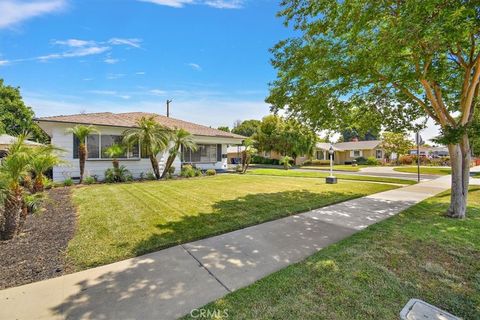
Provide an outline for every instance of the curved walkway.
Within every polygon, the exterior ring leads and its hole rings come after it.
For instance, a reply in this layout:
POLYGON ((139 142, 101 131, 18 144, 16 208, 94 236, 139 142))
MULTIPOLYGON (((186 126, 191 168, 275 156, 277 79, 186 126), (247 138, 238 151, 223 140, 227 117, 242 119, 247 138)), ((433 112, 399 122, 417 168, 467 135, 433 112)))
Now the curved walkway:
POLYGON ((174 247, 143 256, 96 268, 52 279, 0 291, 0 319, 174 319, 187 314, 192 310, 260 279, 291 264, 302 260, 325 247, 349 236, 370 225, 387 218, 427 198, 446 190, 450 187, 450 175, 434 180, 333 205, 213 237, 174 247))

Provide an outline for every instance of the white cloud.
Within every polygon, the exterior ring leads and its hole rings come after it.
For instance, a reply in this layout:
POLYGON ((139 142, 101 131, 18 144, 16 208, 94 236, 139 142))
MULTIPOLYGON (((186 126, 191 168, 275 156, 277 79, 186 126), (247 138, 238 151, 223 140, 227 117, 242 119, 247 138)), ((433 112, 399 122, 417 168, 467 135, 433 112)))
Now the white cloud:
POLYGON ((128 39, 120 38, 113 38, 109 40, 108 43, 112 45, 125 45, 137 48, 141 48, 140 44, 142 40, 141 39, 133 38, 128 39))
POLYGON ((193 63, 189 63, 188 66, 189 66, 193 69, 197 71, 201 71, 202 69, 202 68, 199 64, 193 63))
POLYGON ((187 5, 204 5, 219 9, 238 9, 243 7, 245 0, 137 0, 137 1, 150 3, 177 8, 181 8, 187 5))
POLYGON ((104 58, 104 62, 108 64, 115 64, 119 62, 119 59, 110 58, 106 58, 105 60, 104 58))
POLYGON ((65 40, 57 40, 52 43, 59 45, 63 45, 71 47, 79 47, 92 46, 96 45, 96 42, 94 41, 90 41, 75 39, 69 39, 65 40))
POLYGON ((33 59, 35 60, 45 61, 48 60, 66 58, 78 57, 82 57, 92 55, 100 54, 110 50, 110 47, 88 47, 84 48, 79 48, 74 50, 61 53, 49 54, 50 55, 40 56, 33 59))
POLYGON ((195 2, 192 0, 139 0, 137 1, 143 2, 147 2, 159 5, 169 6, 171 7, 180 8, 184 6, 186 4, 191 4, 195 2))
POLYGON ((121 78, 125 76, 125 74, 115 73, 109 73, 111 74, 107 74, 106 78, 110 80, 113 80, 121 78))
POLYGON ((139 75, 144 75, 147 73, 143 71, 139 71, 141 72, 137 72, 134 74, 139 75))
POLYGON ((0 60, 0 66, 4 66, 10 63, 8 60, 0 60))
POLYGON ((155 89, 151 90, 148 92, 152 95, 159 96, 165 96, 167 95, 167 91, 163 90, 155 89))
POLYGON ((66 0, 38 0, 34 1, 16 0, 0 0, 0 28, 7 28, 18 24, 26 20, 39 16, 62 10, 66 7, 66 0))

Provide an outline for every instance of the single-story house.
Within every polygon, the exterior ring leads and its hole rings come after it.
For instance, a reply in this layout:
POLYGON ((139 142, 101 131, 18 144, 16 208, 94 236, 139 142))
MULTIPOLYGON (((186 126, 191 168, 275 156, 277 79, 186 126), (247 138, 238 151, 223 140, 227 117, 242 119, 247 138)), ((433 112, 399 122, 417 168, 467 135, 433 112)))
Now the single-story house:
MULTIPOLYGON (((11 145, 16 142, 17 138, 16 137, 5 134, 1 134, 0 137, 0 158, 4 158, 8 153, 8 150, 11 145)), ((24 140, 24 144, 30 146, 43 146, 41 145, 43 144, 28 140, 24 140)))
MULTIPOLYGON (((448 148, 444 147, 436 147, 420 146, 419 149, 420 156, 423 157, 435 158, 448 157, 449 153, 448 148)), ((412 148, 409 153, 411 155, 417 155, 417 148, 412 148)))
POLYGON ((242 160, 242 154, 245 149, 245 146, 238 145, 236 146, 229 146, 227 149, 227 158, 228 164, 241 164, 242 160))
MULTIPOLYGON (((36 119, 39 125, 51 138, 51 143, 56 146, 65 150, 62 158, 66 161, 67 165, 53 167, 53 181, 62 181, 69 177, 74 179, 79 178, 78 141, 71 133, 67 133, 67 129, 79 124, 92 125, 97 129, 98 133, 89 135, 86 142, 88 154, 85 167, 85 174, 103 179, 105 170, 111 167, 111 160, 104 153, 105 149, 112 145, 121 141, 124 131, 136 127, 136 123, 140 118, 153 116, 158 123, 171 129, 180 128, 186 130, 192 134, 198 147, 196 151, 188 149, 183 150, 181 155, 174 162, 175 172, 179 172, 182 164, 191 164, 201 169, 208 169, 223 170, 227 169, 227 146, 241 144, 245 137, 235 134, 218 130, 205 126, 152 113, 139 112, 121 113, 103 112, 105 113, 92 113, 44 117, 36 119)), ((120 164, 126 167, 135 178, 152 171, 150 161, 144 152, 142 146, 138 144, 126 152, 125 157, 118 159, 120 164)), ((157 155, 160 168, 162 171, 170 151, 167 150, 157 155)))
MULTIPOLYGON (((351 164, 354 159, 361 157, 366 158, 373 157, 380 161, 385 160, 385 152, 381 145, 383 141, 377 140, 372 140, 370 141, 355 141, 332 144, 334 150, 333 159, 335 164, 351 164)), ((315 158, 318 160, 330 160, 329 150, 331 145, 330 143, 317 143, 315 158)))

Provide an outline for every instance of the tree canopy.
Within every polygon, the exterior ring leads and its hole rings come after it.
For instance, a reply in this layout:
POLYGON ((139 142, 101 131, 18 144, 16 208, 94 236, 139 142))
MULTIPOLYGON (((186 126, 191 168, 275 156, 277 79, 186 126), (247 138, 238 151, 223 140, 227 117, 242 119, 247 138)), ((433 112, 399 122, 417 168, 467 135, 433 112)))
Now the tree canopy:
POLYGON ((317 134, 308 127, 300 123, 294 119, 285 119, 276 115, 270 115, 263 118, 258 128, 257 133, 253 136, 257 143, 257 146, 260 151, 274 151, 286 156, 291 156, 293 157, 312 154, 316 143, 318 139, 317 134))
POLYGON ((414 147, 414 143, 404 133, 384 132, 382 135, 382 147, 385 151, 385 156, 389 159, 394 152, 399 158, 402 155, 408 154, 410 150, 414 147))
POLYGON ((3 79, 0 79, 0 133, 5 133, 14 136, 18 136, 24 134, 29 134, 34 139, 40 142, 44 142, 48 141, 48 137, 39 127, 34 121, 34 113, 32 109, 24 104, 19 88, 5 85, 3 79))
POLYGON ((252 136, 256 133, 261 122, 262 121, 253 119, 251 120, 247 120, 239 122, 237 122, 231 132, 237 134, 247 137, 251 137, 252 136))
POLYGON ((475 111, 480 108, 478 101, 480 76, 480 7, 476 0, 384 0, 351 0, 347 1, 283 0, 279 16, 285 18, 285 24, 294 28, 297 36, 280 42, 272 50, 273 56, 272 63, 277 71, 277 78, 271 85, 268 100, 274 110, 283 110, 315 128, 324 129, 334 129, 351 114, 353 108, 360 106, 372 114, 378 113, 385 127, 400 130, 413 128, 417 120, 428 116, 441 126, 444 143, 448 145, 452 162, 452 204, 447 214, 458 217, 464 216, 468 191, 470 146, 467 131, 473 122, 475 111))

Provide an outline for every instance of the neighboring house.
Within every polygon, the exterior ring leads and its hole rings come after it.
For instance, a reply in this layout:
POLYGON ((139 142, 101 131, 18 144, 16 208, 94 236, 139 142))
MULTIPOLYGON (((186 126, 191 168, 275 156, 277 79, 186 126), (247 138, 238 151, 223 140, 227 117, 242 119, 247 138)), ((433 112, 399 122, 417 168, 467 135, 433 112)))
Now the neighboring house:
MULTIPOLYGON (((435 158, 448 157, 449 153, 448 148, 444 147, 430 147, 420 146, 419 150, 420 152, 420 156, 428 157, 431 158, 435 158)), ((409 154, 412 155, 417 155, 417 150, 418 149, 414 148, 410 150, 409 154)))
POLYGON ((231 146, 227 148, 227 154, 228 164, 241 164, 242 160, 242 154, 245 149, 245 146, 241 146, 239 145, 237 146, 231 146))
MULTIPOLYGON (((380 161, 385 160, 385 152, 381 145, 383 141, 377 140, 373 140, 371 141, 355 141, 332 144, 334 151, 333 158, 335 164, 351 164, 354 159, 361 157, 366 158, 373 157, 380 161)), ((317 143, 315 158, 318 160, 329 160, 329 151, 331 144, 329 143, 317 143)))
MULTIPOLYGON (((227 146, 241 144, 245 137, 204 126, 156 114, 140 112, 122 113, 106 113, 95 113, 44 117, 36 119, 39 125, 51 138, 51 143, 56 146, 65 150, 63 158, 69 165, 57 166, 53 168, 53 181, 62 181, 68 177, 79 178, 78 141, 71 133, 66 133, 67 129, 79 124, 95 126, 99 133, 90 135, 86 140, 88 153, 85 169, 86 175, 96 176, 100 179, 104 178, 105 170, 111 167, 111 160, 103 153, 108 147, 121 141, 123 132, 128 129, 136 127, 136 121, 142 117, 154 116, 158 123, 172 129, 177 128, 185 129, 193 135, 198 147, 196 151, 188 150, 182 150, 182 156, 177 158, 173 165, 178 174, 182 164, 192 164, 201 169, 208 169, 223 170, 227 169, 227 146)), ((126 152, 125 156, 119 159, 121 165, 125 166, 135 178, 152 171, 150 162, 141 145, 137 145, 126 152)), ((162 171, 168 156, 168 149, 156 156, 162 171)))
MULTIPOLYGON (((8 153, 8 148, 15 142, 17 138, 6 134, 2 134, 1 136, 0 134, 0 158, 4 158, 8 153)), ((25 140, 24 143, 25 144, 29 146, 43 146, 41 145, 43 144, 28 140, 25 140)))

